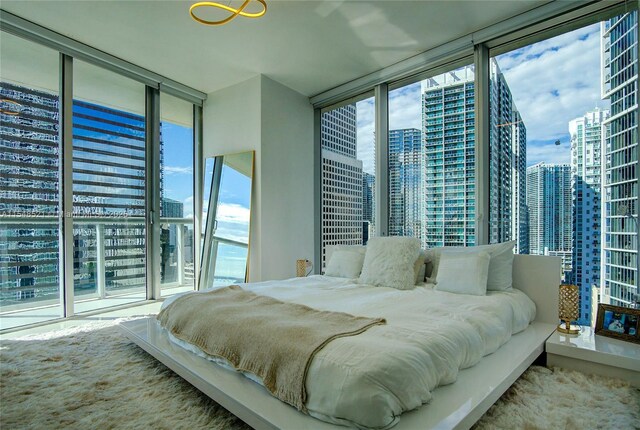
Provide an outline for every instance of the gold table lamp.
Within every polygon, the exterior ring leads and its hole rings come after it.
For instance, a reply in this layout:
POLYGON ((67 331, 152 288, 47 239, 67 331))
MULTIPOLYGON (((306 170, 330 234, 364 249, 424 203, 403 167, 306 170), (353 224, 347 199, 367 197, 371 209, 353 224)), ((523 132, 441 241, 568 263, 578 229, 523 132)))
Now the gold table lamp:
POLYGON ((559 288, 559 319, 561 320, 561 324, 556 328, 560 332, 570 334, 575 334, 579 333, 580 329, 577 325, 571 325, 571 321, 577 320, 579 316, 579 296, 578 287, 575 285, 562 284, 559 288))

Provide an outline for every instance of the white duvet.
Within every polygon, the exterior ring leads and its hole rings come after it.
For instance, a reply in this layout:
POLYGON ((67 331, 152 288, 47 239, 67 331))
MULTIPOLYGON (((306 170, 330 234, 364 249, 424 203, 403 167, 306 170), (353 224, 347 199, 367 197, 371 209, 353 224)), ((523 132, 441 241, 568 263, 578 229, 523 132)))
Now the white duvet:
MULTIPOLYGON (((385 429, 395 425, 403 412, 417 408, 431 399, 431 391, 438 386, 455 382, 459 370, 472 366, 480 361, 482 357, 495 351, 510 339, 511 335, 524 330, 535 317, 535 304, 523 293, 516 289, 508 292, 490 292, 485 296, 472 296, 435 291, 429 283, 409 291, 355 284, 353 280, 321 276, 240 285, 244 288, 259 294, 324 310, 346 312, 357 316, 382 317, 388 321, 386 325, 372 327, 360 335, 336 339, 324 347, 312 360, 306 381, 307 397, 306 405, 310 415, 328 422, 370 429, 385 429)), ((201 355, 193 346, 176 341, 201 355)), ((166 300, 163 307, 172 301, 173 297, 166 300)))

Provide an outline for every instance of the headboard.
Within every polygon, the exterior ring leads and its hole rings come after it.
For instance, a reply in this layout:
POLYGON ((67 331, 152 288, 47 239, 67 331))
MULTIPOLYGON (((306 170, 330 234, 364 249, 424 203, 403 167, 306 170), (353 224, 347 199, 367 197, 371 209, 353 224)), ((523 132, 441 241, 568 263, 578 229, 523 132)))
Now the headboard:
POLYGON ((558 312, 558 308, 559 286, 561 282, 561 258, 557 257, 530 255, 515 255, 513 270, 513 287, 522 291, 534 301, 537 309, 535 321, 554 324, 559 323, 558 312))

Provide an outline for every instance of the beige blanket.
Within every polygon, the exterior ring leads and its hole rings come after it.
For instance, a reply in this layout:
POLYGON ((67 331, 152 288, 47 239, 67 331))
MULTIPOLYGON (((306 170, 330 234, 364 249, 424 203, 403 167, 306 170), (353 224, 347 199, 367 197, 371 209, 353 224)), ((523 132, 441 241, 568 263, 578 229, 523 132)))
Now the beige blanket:
POLYGON ((305 382, 309 366, 316 353, 332 340, 340 337, 358 335, 374 325, 385 324, 385 320, 353 316, 345 313, 321 311, 302 305, 284 302, 244 290, 238 286, 231 286, 204 293, 193 293, 182 296, 161 311, 157 317, 160 323, 176 337, 195 345, 208 354, 225 358, 237 369, 253 373, 261 378, 266 388, 276 397, 300 410, 305 411, 306 393, 305 382))

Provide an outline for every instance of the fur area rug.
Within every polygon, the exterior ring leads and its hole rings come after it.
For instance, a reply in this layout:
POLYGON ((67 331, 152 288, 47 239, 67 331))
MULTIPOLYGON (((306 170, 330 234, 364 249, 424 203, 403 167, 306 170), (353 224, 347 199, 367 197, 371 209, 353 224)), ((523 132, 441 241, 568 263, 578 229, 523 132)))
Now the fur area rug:
MULTIPOLYGON (((112 322, 99 322, 61 331, 2 341, 0 345, 0 427, 8 429, 170 429, 249 430, 248 426, 204 395, 127 339, 112 322)), ((577 429, 602 428, 629 429, 640 428, 640 392, 620 381, 589 376, 559 369, 532 367, 518 381, 487 413, 474 428, 481 429, 577 429)))

